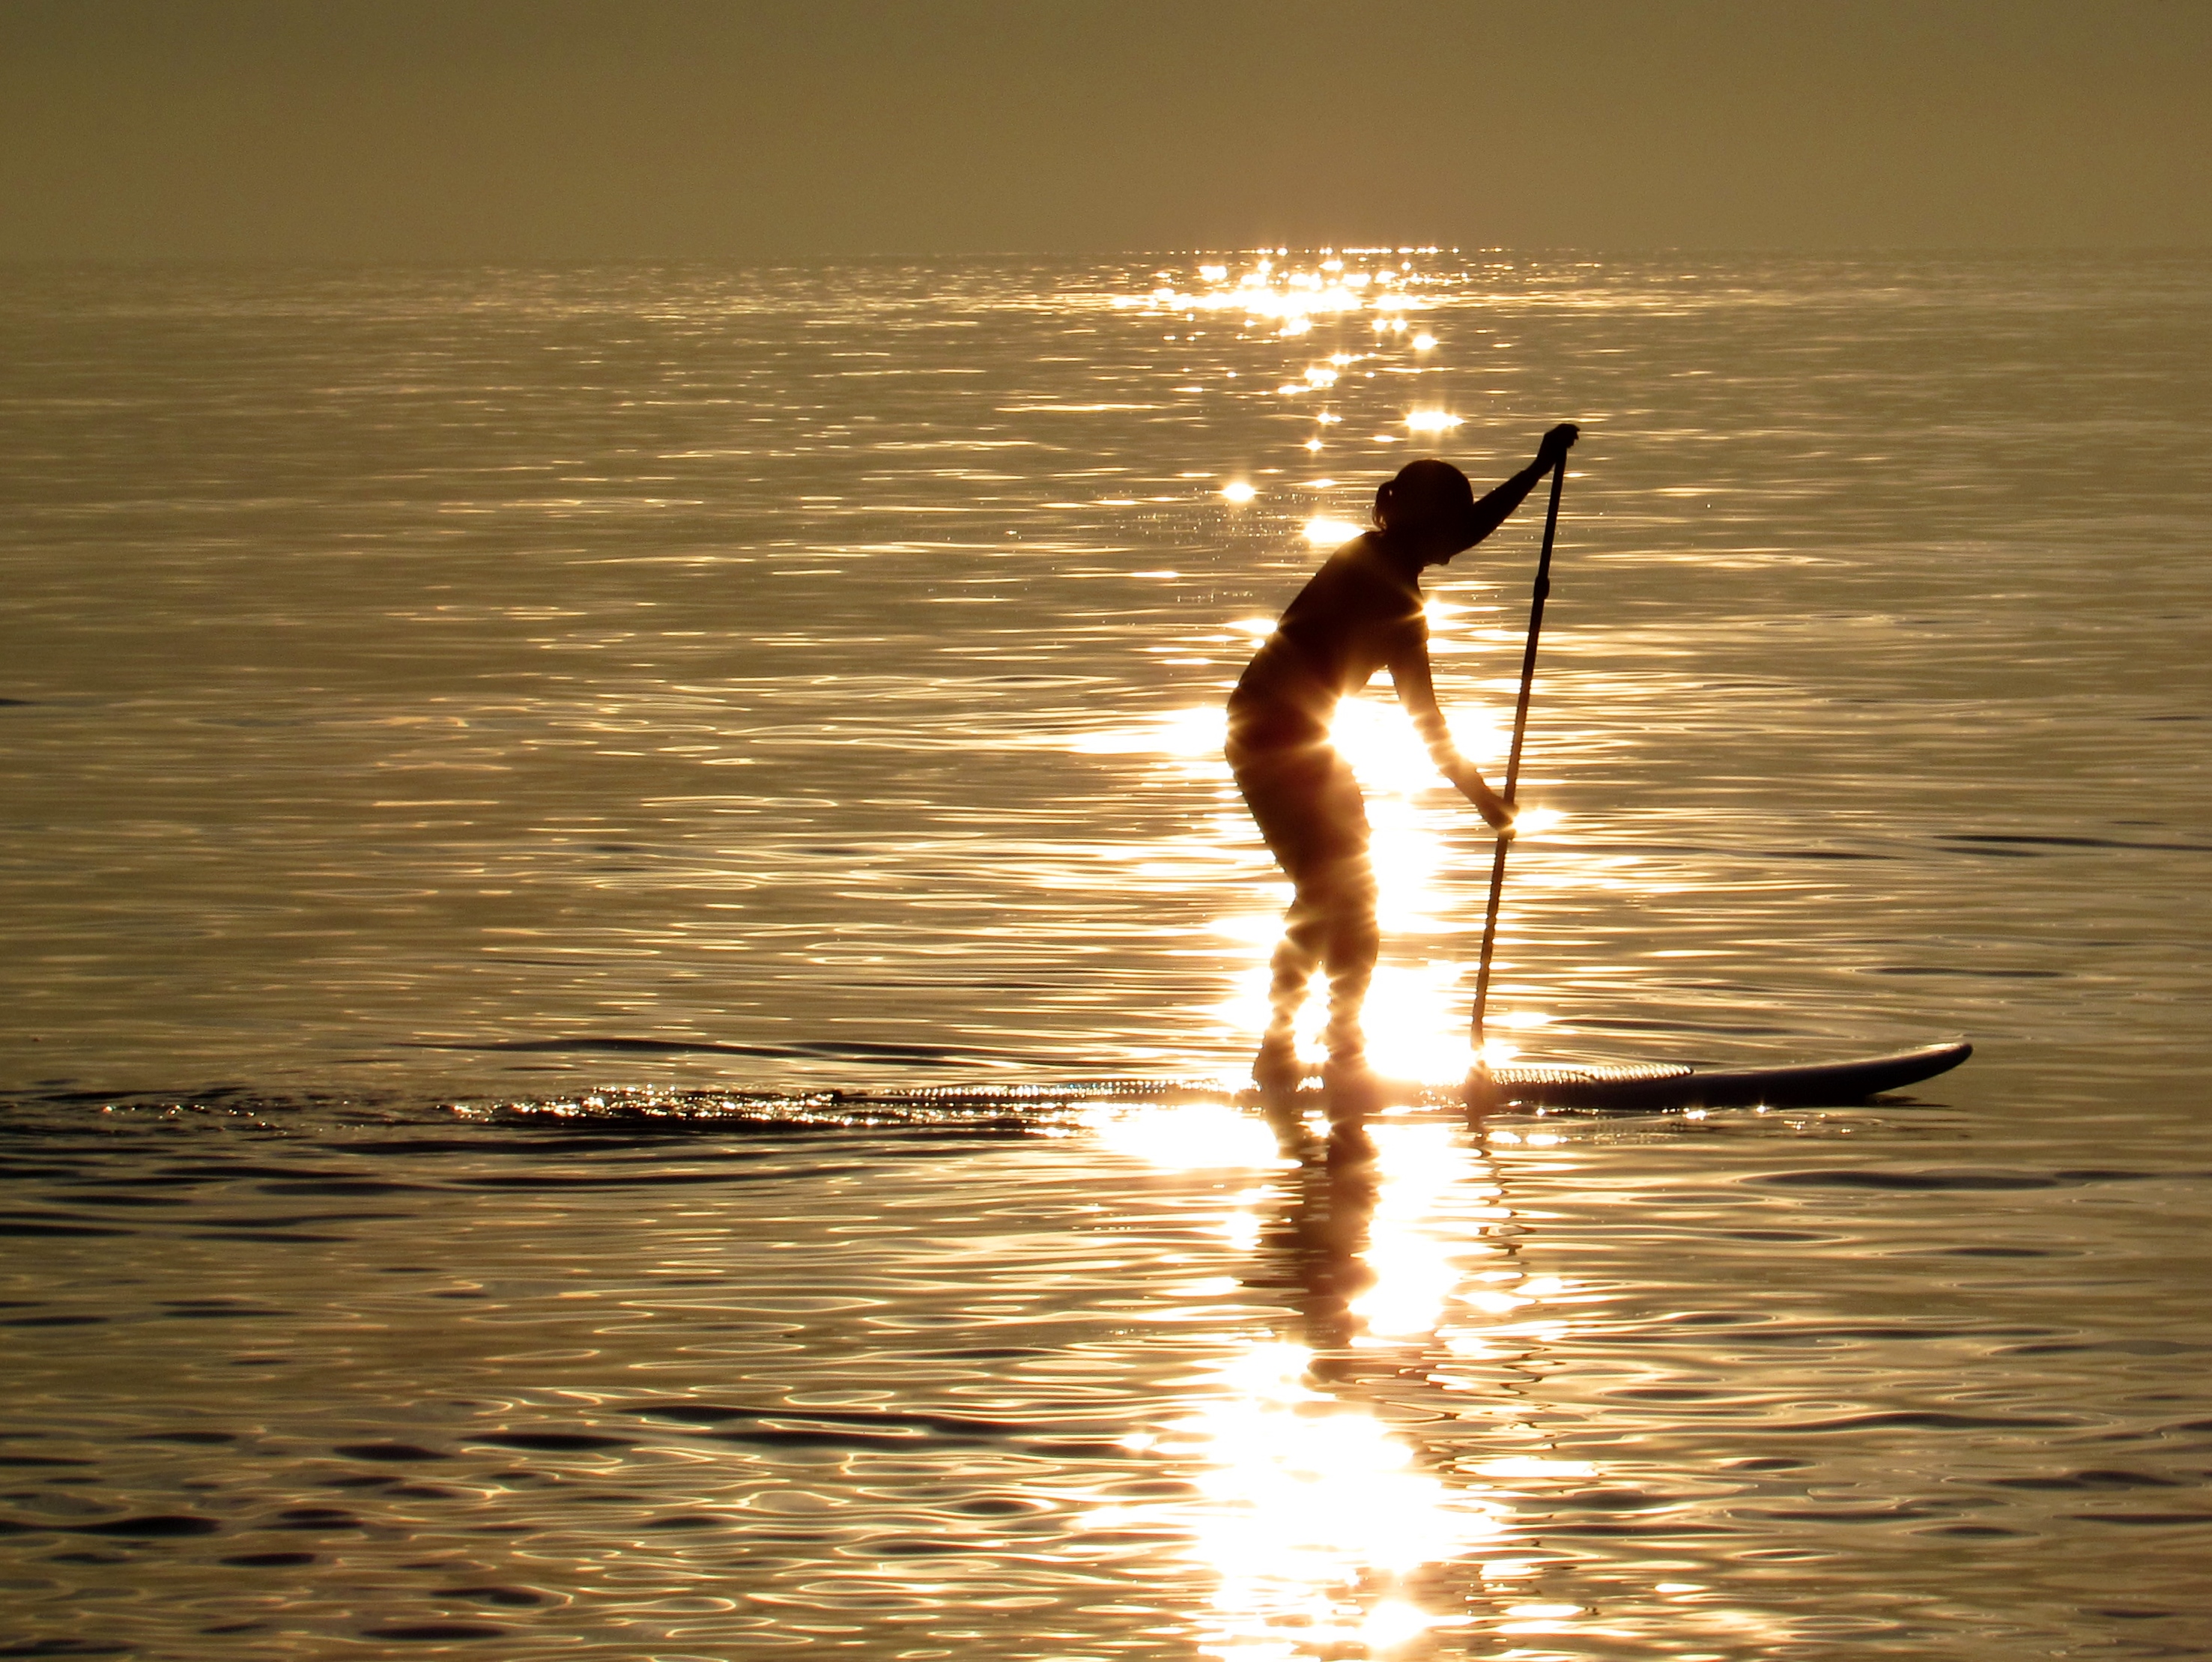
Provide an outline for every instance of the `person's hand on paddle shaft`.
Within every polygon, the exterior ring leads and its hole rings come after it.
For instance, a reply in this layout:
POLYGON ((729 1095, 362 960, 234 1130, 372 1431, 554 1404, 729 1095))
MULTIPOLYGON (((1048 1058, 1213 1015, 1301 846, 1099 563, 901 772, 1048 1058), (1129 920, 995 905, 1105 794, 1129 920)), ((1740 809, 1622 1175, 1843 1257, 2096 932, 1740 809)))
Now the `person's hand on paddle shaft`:
POLYGON ((1559 424, 1546 434, 1540 444, 1535 464, 1539 471, 1548 471, 1560 462, 1567 451, 1576 443, 1579 436, 1578 428, 1573 422, 1559 424))
POLYGON ((1478 810, 1490 826, 1504 839, 1510 839, 1513 834, 1515 815, 1514 809, 1492 790, 1470 767, 1464 774, 1454 776, 1453 782, 1478 810))

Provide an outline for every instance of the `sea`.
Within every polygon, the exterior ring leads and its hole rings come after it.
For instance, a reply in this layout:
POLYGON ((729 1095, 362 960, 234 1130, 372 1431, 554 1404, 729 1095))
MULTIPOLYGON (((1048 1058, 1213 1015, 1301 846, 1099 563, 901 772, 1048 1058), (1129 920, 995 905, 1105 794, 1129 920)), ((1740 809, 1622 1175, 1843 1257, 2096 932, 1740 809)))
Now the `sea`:
MULTIPOLYGON (((14 266, 0 270, 0 1655, 203 1659, 435 1656, 702 1662, 781 1658, 1650 1662, 2212 1656, 2212 1150, 2204 1124, 2212 910, 2212 256, 2173 253, 1580 254, 1412 247, 584 267, 14 266), (1493 845, 1379 684, 1339 716, 1374 822, 1386 943, 1369 1029, 1392 1094, 1364 1159, 1301 1159, 1239 1100, 1285 890, 1220 760, 1223 697, 1272 619, 1405 460, 1443 455, 1487 488, 1563 420, 1582 428, 1565 476, 1486 1031, 1523 1063, 1822 1061, 1966 1037, 1963 1069, 1864 1105, 1604 1115, 1456 1108, 1493 845)), ((1495 776, 1510 743, 1543 494, 1426 585, 1438 687, 1462 747, 1495 776)))

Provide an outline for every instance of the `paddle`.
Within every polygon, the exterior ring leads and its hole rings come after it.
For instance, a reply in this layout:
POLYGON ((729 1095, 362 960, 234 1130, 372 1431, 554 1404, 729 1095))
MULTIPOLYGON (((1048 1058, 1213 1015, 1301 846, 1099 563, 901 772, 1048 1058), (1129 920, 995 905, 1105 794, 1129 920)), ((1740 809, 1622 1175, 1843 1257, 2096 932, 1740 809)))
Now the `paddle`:
MULTIPOLYGON (((1548 571, 1553 547, 1565 470, 1565 452, 1554 464, 1539 567, 1533 586, 1531 610, 1503 799, 1510 809, 1516 802, 1518 774, 1532 692, 1540 631, 1549 587, 1548 571)), ((1486 1009, 1510 838, 1503 834, 1497 839, 1472 1020, 1472 1036, 1475 1056, 1474 1075, 1486 1078, 1489 1070, 1484 1052, 1486 1009)))

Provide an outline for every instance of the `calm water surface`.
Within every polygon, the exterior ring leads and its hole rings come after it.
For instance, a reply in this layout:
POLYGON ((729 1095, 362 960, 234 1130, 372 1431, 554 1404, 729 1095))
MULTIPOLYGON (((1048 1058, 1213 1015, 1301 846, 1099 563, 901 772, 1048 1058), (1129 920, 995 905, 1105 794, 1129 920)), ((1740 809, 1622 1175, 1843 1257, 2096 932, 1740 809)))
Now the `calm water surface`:
MULTIPOLYGON (((1412 253, 1071 262, 434 272, 18 270, 0 279, 1 880, 5 882, 0 1650, 173 1658, 382 1655, 1686 1659, 2197 1655, 2212 1653, 2212 1400, 2202 1074, 2212 795, 2206 776, 2212 266, 2201 258, 1571 260, 1412 253), (1528 1058, 1732 1061, 1850 1054, 1964 1033, 1977 1058, 1911 1097, 1838 1112, 1465 1122, 1413 1102, 1382 1120, 1371 1170, 1299 1169, 1230 1108, 1044 1094, 1015 1111, 840 1105, 820 1093, 1235 1072, 1252 1044, 1280 891, 1218 760, 1219 701, 1255 638, 1388 470, 1428 451, 1498 478, 1564 418, 1579 420, 1523 795, 1557 816, 1515 852, 1496 1010, 1528 1058)), ((1474 815, 1433 785, 1385 694, 1346 713, 1383 854, 1388 947, 1372 1012, 1379 1059, 1407 1077, 1457 1077, 1489 846, 1474 815)), ((1538 521, 1528 512, 1431 584, 1440 685, 1467 749, 1500 755, 1538 521)))

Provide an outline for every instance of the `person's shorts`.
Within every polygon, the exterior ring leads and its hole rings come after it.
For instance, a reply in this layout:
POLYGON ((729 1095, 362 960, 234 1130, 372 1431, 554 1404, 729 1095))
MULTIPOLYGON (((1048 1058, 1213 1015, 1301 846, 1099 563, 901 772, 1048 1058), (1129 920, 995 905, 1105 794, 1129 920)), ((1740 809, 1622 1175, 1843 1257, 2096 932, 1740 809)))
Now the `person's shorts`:
POLYGON ((1348 861, 1365 860, 1370 834, 1363 798, 1352 769, 1331 747, 1322 745, 1260 749, 1231 742, 1227 755, 1234 776, 1267 846, 1294 882, 1348 861))

